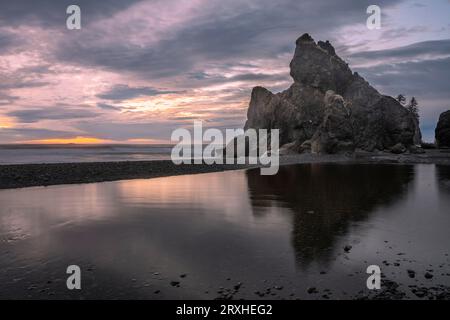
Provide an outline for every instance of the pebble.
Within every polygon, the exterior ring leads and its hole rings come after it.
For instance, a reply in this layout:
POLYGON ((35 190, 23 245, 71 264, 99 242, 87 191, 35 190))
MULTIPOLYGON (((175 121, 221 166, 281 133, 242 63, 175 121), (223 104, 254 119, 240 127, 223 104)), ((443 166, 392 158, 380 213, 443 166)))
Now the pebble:
POLYGON ((274 289, 278 290, 282 290, 283 288, 283 286, 275 286, 274 289))
POLYGON ((241 282, 237 283, 234 287, 234 290, 239 290, 242 285, 242 283, 241 282))
POLYGON ((316 293, 318 292, 316 288, 315 287, 311 287, 307 289, 307 293, 310 294, 316 293))
POLYGON ((416 275, 415 271, 411 270, 407 270, 408 276, 411 278, 415 278, 415 273, 416 275))

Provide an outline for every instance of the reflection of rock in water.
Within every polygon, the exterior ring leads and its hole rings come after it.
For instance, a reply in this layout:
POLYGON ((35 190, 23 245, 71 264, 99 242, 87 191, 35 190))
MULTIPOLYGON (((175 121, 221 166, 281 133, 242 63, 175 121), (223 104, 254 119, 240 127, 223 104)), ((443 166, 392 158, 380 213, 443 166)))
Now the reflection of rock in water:
POLYGON ((296 259, 300 265, 305 266, 315 259, 328 260, 335 244, 336 237, 345 233, 352 222, 367 219, 371 211, 378 206, 386 205, 399 199, 401 195, 405 193, 407 185, 412 179, 414 174, 412 166, 386 165, 337 165, 311 164, 280 167, 279 173, 274 176, 261 176, 259 170, 249 170, 247 173, 250 199, 255 215, 265 211, 255 209, 265 207, 277 206, 290 208, 294 212, 293 219, 293 235, 292 240, 296 255, 296 259))
POLYGON ((450 166, 446 165, 436 165, 437 173, 437 178, 439 182, 439 190, 442 192, 449 193, 450 191, 450 166))

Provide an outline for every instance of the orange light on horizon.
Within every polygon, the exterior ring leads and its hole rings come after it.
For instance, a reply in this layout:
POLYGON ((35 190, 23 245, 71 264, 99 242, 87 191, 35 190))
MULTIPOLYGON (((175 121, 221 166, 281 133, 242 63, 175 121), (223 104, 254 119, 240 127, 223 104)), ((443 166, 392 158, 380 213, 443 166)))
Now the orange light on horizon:
POLYGON ((1 116, 0 117, 0 129, 5 128, 5 129, 7 128, 11 128, 13 125, 12 121, 8 118, 1 116))
POLYGON ((111 143, 112 141, 111 140, 99 139, 94 137, 90 137, 76 136, 78 137, 70 138, 61 138, 43 139, 24 141, 21 143, 38 144, 94 144, 111 143))

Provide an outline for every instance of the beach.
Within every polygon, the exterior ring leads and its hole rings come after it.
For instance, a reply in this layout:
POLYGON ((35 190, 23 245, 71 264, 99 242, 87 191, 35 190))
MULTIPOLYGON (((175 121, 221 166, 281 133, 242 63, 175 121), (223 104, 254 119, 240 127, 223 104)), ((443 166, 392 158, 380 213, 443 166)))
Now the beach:
MULTIPOLYGON (((186 164, 176 165, 170 160, 154 160, 150 161, 120 161, 98 162, 56 163, 17 164, 11 165, 0 165, 0 189, 20 188, 36 186, 41 186, 88 183, 135 179, 144 179, 179 175, 226 171, 252 168, 258 165, 218 164, 209 165, 203 164, 186 164)), ((351 154, 323 155, 305 154, 298 154, 280 156, 280 165, 316 163, 383 163, 416 164, 424 163, 450 165, 450 152, 446 150, 427 150, 422 154, 407 154, 397 155, 385 152, 372 153, 368 152, 358 152, 351 154)))

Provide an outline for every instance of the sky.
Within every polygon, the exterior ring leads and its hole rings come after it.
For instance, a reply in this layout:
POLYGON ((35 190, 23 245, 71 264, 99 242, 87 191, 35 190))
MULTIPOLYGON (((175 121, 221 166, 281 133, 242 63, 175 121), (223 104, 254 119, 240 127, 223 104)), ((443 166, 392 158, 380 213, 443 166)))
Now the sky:
POLYGON ((383 94, 395 96, 401 93, 409 99, 414 95, 419 102, 422 132, 425 141, 434 142, 434 130, 440 113, 450 108, 450 0, 419 1, 383 0, 378 1, 350 0, 331 1, 315 0, 127 0, 0 0, 0 144, 15 143, 167 143, 174 129, 192 126, 194 120, 204 120, 204 126, 222 129, 244 127, 252 87, 263 86, 276 93, 287 89, 293 82, 289 75, 289 63, 292 58, 297 37, 307 32, 316 40, 330 40, 339 56, 383 94), (81 30, 69 30, 66 26, 66 7, 76 3, 81 9, 81 30), (367 8, 371 3, 381 7, 381 28, 376 31, 366 28, 367 8))

